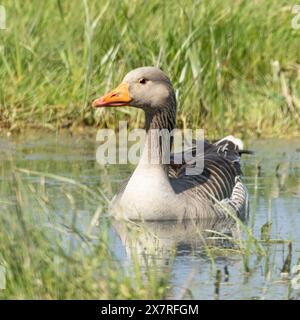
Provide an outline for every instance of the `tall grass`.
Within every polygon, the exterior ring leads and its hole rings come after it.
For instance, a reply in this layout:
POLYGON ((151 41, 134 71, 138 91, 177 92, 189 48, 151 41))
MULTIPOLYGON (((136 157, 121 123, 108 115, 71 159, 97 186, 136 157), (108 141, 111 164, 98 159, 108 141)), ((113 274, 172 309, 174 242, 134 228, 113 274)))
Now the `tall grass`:
MULTIPOLYGON (((106 197, 96 186, 92 189, 88 186, 70 178, 48 173, 14 168, 11 162, 11 176, 4 176, 0 184, 1 195, 0 200, 0 265, 6 269, 6 289, 0 291, 0 299, 160 299, 173 298, 172 285, 172 267, 176 254, 176 247, 171 246, 172 236, 164 233, 169 229, 162 228, 166 242, 142 224, 119 223, 115 227, 126 249, 129 261, 116 255, 111 234, 113 220, 106 215, 107 202, 106 197), (53 190, 55 183, 61 192, 53 190), (82 214, 82 204, 85 209, 82 214)), ((257 272, 258 262, 264 259, 267 274, 274 265, 269 265, 271 244, 288 244, 290 249, 282 269, 287 278, 290 274, 291 258, 291 242, 281 239, 270 239, 270 228, 262 233, 261 241, 254 237, 253 230, 228 212, 231 221, 223 221, 220 226, 220 232, 201 227, 196 223, 191 225, 181 222, 176 226, 190 233, 184 236, 188 244, 193 237, 194 250, 199 250, 195 243, 198 243, 211 262, 212 271, 216 269, 216 298, 219 298, 220 284, 220 272, 214 261, 221 257, 240 256, 243 262, 245 277, 257 272), (258 261, 251 262, 255 256, 258 261), (228 224, 228 228, 223 227, 228 224)), ((191 274, 177 299, 187 296, 195 298, 188 288, 195 275, 191 274)))
MULTIPOLYGON (((264 291, 256 297, 262 298, 270 296, 276 282, 280 281, 285 286, 289 286, 293 266, 299 264, 298 241, 293 235, 282 238, 282 232, 274 233, 275 218, 269 212, 273 213, 272 201, 276 198, 293 198, 299 194, 298 163, 291 161, 288 168, 284 161, 278 166, 273 154, 268 153, 273 145, 265 146, 262 160, 264 175, 256 171, 255 161, 245 169, 251 196, 251 220, 245 224, 228 212, 229 220, 192 222, 168 223, 137 223, 117 225, 107 214, 107 201, 119 186, 120 180, 128 174, 117 166, 100 168, 92 159, 94 142, 84 136, 72 137, 68 140, 59 135, 59 143, 26 136, 24 145, 17 138, 15 146, 8 138, 0 156, 0 266, 6 266, 7 289, 0 291, 0 299, 21 298, 65 299, 74 298, 94 299, 113 298, 199 298, 198 286, 207 297, 211 297, 209 283, 213 287, 215 282, 215 298, 225 298, 224 292, 232 286, 232 297, 236 297, 235 283, 239 286, 240 277, 249 280, 264 291), (190 275, 180 274, 178 278, 183 278, 183 286, 177 287, 178 270, 182 261, 192 266, 194 259, 201 256, 204 260, 204 266, 199 260, 190 275), (112 235, 112 229, 116 230, 128 255, 121 257, 112 235), (224 263, 229 265, 229 270, 219 273, 224 263), (199 275, 204 272, 209 273, 197 283, 199 275), (256 276, 263 273, 263 278, 257 282, 256 276), (226 279, 229 271, 231 280, 228 284, 226 279)), ((285 215, 298 214, 292 208, 287 207, 285 215)), ((286 298, 292 298, 298 293, 291 289, 286 298)), ((280 229, 289 227, 281 220, 280 229)), ((247 286, 252 290, 252 283, 247 286)), ((289 233, 288 228, 283 234, 289 233)), ((283 150, 279 144, 278 150, 283 150)))
POLYGON ((209 136, 216 137, 222 133, 297 134, 299 127, 300 104, 299 98, 300 48, 300 31, 291 28, 292 6, 290 1, 261 0, 251 1, 242 0, 232 1, 226 0, 170 1, 166 4, 158 0, 146 1, 115 1, 111 0, 91 1, 82 0, 68 1, 39 0, 29 1, 1 1, 7 12, 7 30, 0 30, 0 43, 3 47, 0 53, 0 122, 13 130, 23 126, 56 127, 76 127, 83 124, 113 127, 119 118, 127 118, 132 126, 140 125, 140 116, 136 110, 123 109, 95 112, 88 106, 91 99, 115 86, 130 69, 146 65, 158 65, 169 74, 175 86, 179 104, 178 126, 199 126, 205 128, 209 136))
POLYGON ((133 251, 134 267, 131 268, 122 264, 111 249, 108 235, 111 221, 102 213, 104 199, 86 186, 71 179, 24 170, 14 170, 10 183, 1 183, 0 213, 0 265, 6 269, 6 288, 0 291, 0 299, 159 299, 163 299, 169 291, 169 272, 159 272, 154 261, 148 261, 145 257, 146 265, 136 260, 133 251), (69 203, 66 215, 63 208, 58 208, 52 203, 47 184, 51 180, 61 185, 62 195, 69 203), (93 216, 85 218, 90 222, 81 221, 79 208, 75 206, 79 195, 83 196, 86 203, 98 201, 99 206, 93 216), (24 174, 39 179, 33 183, 24 183, 24 174), (3 197, 5 193, 10 194, 10 200, 4 201, 3 197), (69 190, 73 184, 74 191, 69 190), (95 224, 100 220, 99 227, 95 224))

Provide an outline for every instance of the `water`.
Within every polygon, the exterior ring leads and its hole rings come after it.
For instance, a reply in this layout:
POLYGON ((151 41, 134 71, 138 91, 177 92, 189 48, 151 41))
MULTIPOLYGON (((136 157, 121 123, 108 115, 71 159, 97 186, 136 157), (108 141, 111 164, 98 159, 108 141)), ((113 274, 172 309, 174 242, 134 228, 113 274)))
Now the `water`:
MULTIPOLYGON (((243 160, 243 168, 246 183, 250 193, 251 213, 247 226, 253 225, 254 235, 260 239, 261 227, 268 222, 272 222, 271 231, 271 239, 281 241, 265 247, 268 253, 268 259, 252 254, 249 260, 250 273, 245 272, 244 261, 241 254, 215 253, 212 258, 206 251, 195 227, 187 224, 176 225, 151 223, 146 226, 155 235, 154 239, 160 239, 156 255, 157 263, 163 270, 168 260, 166 253, 175 246, 177 249, 172 271, 170 298, 215 299, 215 281, 216 271, 220 269, 222 276, 219 299, 253 299, 257 298, 272 299, 299 298, 299 292, 291 287, 291 274, 288 279, 282 277, 281 271, 288 252, 287 240, 292 240, 292 259, 291 266, 297 265, 300 254, 300 140, 282 140, 274 139, 248 142, 248 147, 255 151, 255 156, 245 156, 243 160)), ((0 137, 0 211, 5 212, 16 200, 16 194, 12 188, 7 187, 14 179, 12 174, 16 167, 51 174, 44 179, 38 174, 19 173, 21 183, 30 187, 32 192, 44 195, 50 203, 41 207, 30 201, 26 203, 36 214, 37 221, 44 221, 47 214, 47 224, 58 224, 65 227, 74 224, 81 231, 86 231, 99 204, 95 196, 79 186, 78 182, 88 186, 98 194, 113 195, 118 189, 121 183, 133 169, 133 166, 118 165, 105 167, 101 166, 95 161, 96 146, 94 134, 83 136, 45 134, 34 133, 13 137, 0 137), (73 180, 65 181, 51 176, 53 174, 73 180)), ((144 235, 140 236, 141 244, 133 244, 128 240, 130 236, 122 226, 116 226, 109 232, 111 248, 123 265, 130 263, 128 256, 132 246, 139 246, 138 251, 143 255, 144 247, 157 249, 157 242, 144 235)), ((71 236, 67 231, 62 237, 62 242, 66 241, 71 236)), ((213 229, 212 224, 202 228, 213 229)), ((218 229, 224 231, 224 225, 218 229)), ((222 248, 223 242, 217 245, 222 248)), ((53 232, 49 227, 49 233, 53 232)))

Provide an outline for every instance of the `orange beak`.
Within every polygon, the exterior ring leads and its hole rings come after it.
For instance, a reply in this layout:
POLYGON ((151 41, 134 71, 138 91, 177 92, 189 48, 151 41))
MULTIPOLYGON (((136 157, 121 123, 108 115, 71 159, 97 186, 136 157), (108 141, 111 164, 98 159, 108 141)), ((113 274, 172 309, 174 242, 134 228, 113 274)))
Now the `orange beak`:
POLYGON ((116 89, 101 97, 93 101, 92 106, 95 107, 118 106, 128 106, 129 104, 132 100, 129 94, 129 87, 127 83, 121 83, 116 89))

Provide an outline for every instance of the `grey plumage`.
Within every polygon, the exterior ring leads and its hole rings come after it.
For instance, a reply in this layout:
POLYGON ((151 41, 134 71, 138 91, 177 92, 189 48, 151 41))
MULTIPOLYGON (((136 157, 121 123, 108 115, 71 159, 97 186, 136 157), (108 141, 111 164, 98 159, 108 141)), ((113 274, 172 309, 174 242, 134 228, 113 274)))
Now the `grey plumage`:
MULTIPOLYGON (((133 70, 126 75, 123 82, 128 89, 129 105, 145 110, 145 127, 147 132, 146 145, 139 164, 130 178, 123 186, 113 202, 112 208, 115 215, 132 220, 173 220, 198 219, 230 216, 232 214, 242 218, 246 217, 248 206, 248 196, 246 187, 242 184, 242 174, 240 164, 241 153, 249 153, 242 150, 242 141, 230 136, 213 143, 204 140, 204 152, 196 154, 197 148, 191 148, 185 156, 183 163, 179 164, 174 162, 175 158, 172 154, 170 164, 163 163, 163 142, 158 134, 154 140, 150 136, 155 129, 171 132, 175 127, 176 121, 176 102, 174 90, 168 77, 159 69, 152 67, 144 67, 133 70), (186 175, 186 169, 194 167, 197 159, 204 161, 204 168, 202 172, 194 175, 186 175), (145 161, 147 155, 154 151, 159 164, 152 164, 145 161)), ((123 100, 118 96, 118 92, 113 91, 113 95, 109 94, 97 100, 101 106, 110 105, 109 97, 114 97, 111 105, 125 105, 123 100)), ((172 148, 172 138, 168 142, 172 148)))

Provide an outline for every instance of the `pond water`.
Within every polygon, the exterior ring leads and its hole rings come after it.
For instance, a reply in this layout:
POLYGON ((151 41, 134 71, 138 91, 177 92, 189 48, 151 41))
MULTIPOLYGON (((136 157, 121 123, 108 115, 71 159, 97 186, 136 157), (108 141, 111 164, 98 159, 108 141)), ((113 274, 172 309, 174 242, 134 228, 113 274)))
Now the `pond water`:
MULTIPOLYGON (((270 140, 248 141, 246 147, 255 151, 255 155, 245 156, 243 162, 244 180, 249 190, 251 210, 247 227, 252 227, 254 236, 260 240, 262 226, 269 222, 272 222, 270 234, 273 244, 263 245, 267 252, 267 258, 252 254, 248 261, 250 272, 245 272, 245 261, 242 254, 234 254, 214 253, 212 257, 207 250, 203 249, 203 243, 197 247, 197 232, 193 233, 188 225, 151 224, 147 226, 156 238, 160 238, 160 250, 164 251, 176 247, 176 253, 172 265, 171 290, 168 298, 215 299, 216 273, 219 269, 221 277, 219 299, 281 299, 292 298, 299 299, 300 291, 293 287, 290 280, 295 276, 290 274, 288 280, 281 272, 288 253, 288 240, 292 242, 291 267, 296 266, 300 261, 300 139, 283 140, 271 139, 270 140)), ((94 196, 78 183, 88 186, 98 194, 110 197, 117 191, 121 183, 133 170, 133 166, 119 165, 103 167, 95 161, 96 146, 95 135, 77 136, 33 133, 20 135, 16 137, 0 137, 0 210, 4 213, 16 200, 15 192, 8 185, 12 183, 13 175, 17 168, 46 173, 43 179, 38 173, 28 174, 23 171, 17 171, 22 184, 31 186, 31 190, 47 191, 47 196, 51 201, 51 206, 42 209, 32 202, 32 210, 39 213, 38 219, 44 220, 41 216, 46 209, 50 223, 59 220, 62 226, 75 222, 79 230, 86 230, 99 204, 94 196), (52 175, 68 178, 64 180, 52 175)), ((111 247, 122 264, 130 263, 128 256, 131 244, 125 231, 119 226, 111 229, 109 233, 111 247)), ((157 252, 157 263, 163 268, 166 263, 164 254, 157 252)), ((152 246, 151 240, 145 239, 144 245, 138 249, 141 256, 146 245, 152 246)), ((203 229, 212 229, 213 225, 207 225, 203 229)), ((26 206, 31 205, 28 200, 26 206)))

